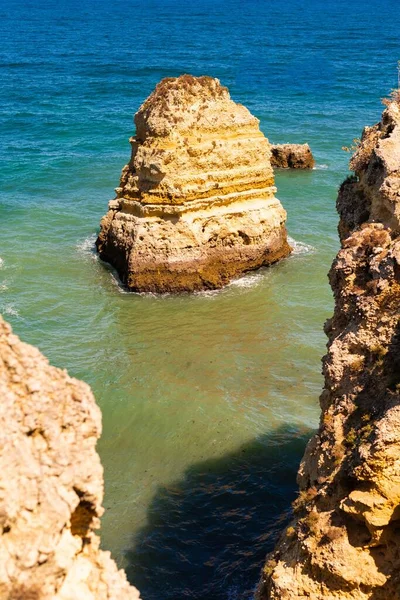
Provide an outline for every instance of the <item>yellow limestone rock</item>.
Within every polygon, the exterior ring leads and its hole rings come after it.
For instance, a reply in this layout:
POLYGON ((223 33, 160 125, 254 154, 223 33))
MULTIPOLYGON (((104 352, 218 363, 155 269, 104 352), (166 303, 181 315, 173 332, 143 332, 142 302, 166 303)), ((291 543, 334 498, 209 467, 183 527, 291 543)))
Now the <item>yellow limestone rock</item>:
POLYGON ((7 600, 139 600, 139 592, 129 585, 123 571, 119 571, 109 553, 99 549, 99 539, 94 533, 103 512, 101 504, 103 496, 103 472, 95 446, 101 431, 101 415, 89 386, 68 376, 66 372, 51 366, 37 349, 23 343, 13 334, 9 325, 0 319, 0 599, 7 600))
POLYGON ((246 271, 276 262, 290 253, 285 227, 286 213, 275 196, 274 178, 270 160, 270 144, 259 128, 259 121, 243 106, 232 101, 228 91, 216 78, 184 76, 162 80, 135 115, 136 136, 130 140, 132 147, 131 161, 123 169, 116 199, 110 202, 108 212, 102 220, 97 246, 101 258, 116 267, 123 283, 132 291, 177 292, 220 287, 246 271))
POLYGON ((259 600, 400 600, 400 104, 393 100, 383 113, 381 122, 364 130, 361 143, 350 163, 355 175, 347 179, 340 188, 337 205, 340 216, 339 230, 342 246, 331 268, 330 281, 335 298, 334 314, 325 327, 328 338, 328 352, 324 359, 325 386, 320 399, 322 412, 319 430, 308 444, 298 475, 300 494, 294 505, 293 519, 270 556, 263 571, 257 594, 259 600))

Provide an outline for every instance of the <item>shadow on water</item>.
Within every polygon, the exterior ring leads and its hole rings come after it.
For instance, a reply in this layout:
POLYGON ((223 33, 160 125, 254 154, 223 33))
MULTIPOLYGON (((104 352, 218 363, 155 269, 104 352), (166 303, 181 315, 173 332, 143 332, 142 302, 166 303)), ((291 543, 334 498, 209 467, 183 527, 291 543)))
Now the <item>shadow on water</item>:
POLYGON ((296 494, 296 474, 305 446, 313 430, 286 425, 275 431, 255 439, 222 458, 206 460, 190 467, 182 479, 169 486, 158 489, 149 507, 147 524, 136 534, 126 554, 128 579, 140 589, 143 600, 178 599, 188 598, 205 600, 244 599, 252 597, 266 553, 270 551, 290 514, 290 506, 296 494))

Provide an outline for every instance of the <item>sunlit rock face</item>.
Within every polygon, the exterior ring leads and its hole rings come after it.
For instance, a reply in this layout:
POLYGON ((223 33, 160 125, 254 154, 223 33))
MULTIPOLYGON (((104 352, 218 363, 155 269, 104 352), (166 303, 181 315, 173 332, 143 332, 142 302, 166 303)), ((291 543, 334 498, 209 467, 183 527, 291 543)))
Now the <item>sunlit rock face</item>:
POLYGON ((293 519, 265 564, 258 590, 258 600, 292 600, 308 598, 312 600, 398 600, 400 596, 400 222, 400 114, 398 102, 392 101, 384 112, 380 123, 364 130, 361 142, 350 163, 356 174, 341 185, 338 198, 339 226, 342 247, 333 263, 329 277, 335 300, 334 316, 325 325, 328 338, 328 352, 323 361, 325 384, 320 400, 322 412, 319 430, 309 443, 298 474, 300 493, 294 505, 293 519))
POLYGON ((290 253, 285 227, 286 213, 275 196, 274 178, 270 160, 270 145, 259 128, 259 121, 243 106, 232 101, 228 91, 216 78, 184 76, 162 80, 135 115, 136 136, 131 139, 132 153, 130 163, 124 167, 116 199, 109 202, 109 209, 102 221, 97 246, 101 258, 115 266, 123 283, 132 291, 174 292, 218 288, 246 271, 274 263, 290 253))
POLYGON ((103 472, 95 446, 101 431, 101 415, 89 387, 85 384, 69 377, 65 371, 52 367, 37 349, 23 343, 13 334, 9 325, 0 318, 0 598, 10 600, 139 600, 139 592, 129 585, 123 572, 118 570, 109 553, 99 550, 99 539, 93 531, 99 527, 99 518, 102 514, 103 472))
POLYGON ((308 144, 278 144, 271 146, 271 163, 273 167, 297 169, 312 169, 315 165, 315 161, 310 148, 308 144))

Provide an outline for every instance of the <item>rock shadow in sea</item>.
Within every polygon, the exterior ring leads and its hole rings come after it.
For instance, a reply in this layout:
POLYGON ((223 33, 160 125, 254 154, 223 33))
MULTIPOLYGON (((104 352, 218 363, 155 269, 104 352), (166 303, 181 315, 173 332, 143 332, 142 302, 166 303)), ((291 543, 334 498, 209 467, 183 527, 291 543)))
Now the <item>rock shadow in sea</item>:
POLYGON ((208 460, 190 466, 182 479, 169 486, 158 489, 149 507, 147 524, 133 537, 131 548, 126 553, 128 578, 140 589, 142 600, 180 600, 186 598, 206 600, 243 599, 251 598, 267 552, 272 549, 290 514, 290 507, 296 493, 296 474, 305 446, 314 430, 286 425, 275 431, 255 439, 222 458, 208 460))

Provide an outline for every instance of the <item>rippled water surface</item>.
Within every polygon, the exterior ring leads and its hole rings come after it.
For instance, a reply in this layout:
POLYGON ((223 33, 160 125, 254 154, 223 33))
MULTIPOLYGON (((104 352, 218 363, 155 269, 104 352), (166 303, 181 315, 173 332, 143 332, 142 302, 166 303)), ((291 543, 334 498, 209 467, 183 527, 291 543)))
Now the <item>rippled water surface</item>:
POLYGON ((380 100, 396 83, 396 62, 400 57, 399 4, 394 1, 292 0, 285 1, 130 0, 46 0, 24 1, 4 0, 0 3, 1 75, 0 310, 25 340, 37 345, 55 363, 91 384, 103 412, 103 435, 98 447, 104 465, 106 490, 102 540, 141 591, 144 600, 196 598, 218 600, 250 597, 262 562, 294 498, 296 470, 307 439, 318 422, 318 396, 321 388, 320 359, 324 351, 323 321, 331 314, 332 302, 326 274, 337 247, 335 204, 336 189, 347 172, 347 156, 340 148, 359 136, 363 125, 379 120, 380 100), (129 154, 128 138, 133 132, 132 115, 160 78, 185 73, 217 75, 230 89, 234 99, 247 105, 260 119, 262 131, 274 142, 310 142, 319 166, 312 172, 277 172, 278 195, 288 212, 288 226, 296 251, 292 257, 271 268, 248 275, 217 293, 161 297, 123 293, 110 270, 96 259, 93 248, 99 222, 129 154))

